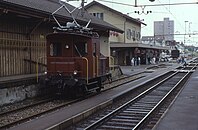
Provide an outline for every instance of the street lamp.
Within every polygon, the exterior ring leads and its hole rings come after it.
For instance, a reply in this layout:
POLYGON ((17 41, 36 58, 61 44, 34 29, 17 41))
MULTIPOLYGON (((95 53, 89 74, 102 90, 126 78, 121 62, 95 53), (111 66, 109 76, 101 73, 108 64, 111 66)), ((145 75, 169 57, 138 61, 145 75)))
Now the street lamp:
POLYGON ((186 23, 189 21, 184 21, 185 23, 185 28, 184 41, 184 57, 185 55, 185 42, 186 38, 185 40, 186 32, 186 23))
POLYGON ((192 22, 189 22, 189 37, 191 37, 190 33, 191 35, 191 29, 190 24, 191 26, 192 22))

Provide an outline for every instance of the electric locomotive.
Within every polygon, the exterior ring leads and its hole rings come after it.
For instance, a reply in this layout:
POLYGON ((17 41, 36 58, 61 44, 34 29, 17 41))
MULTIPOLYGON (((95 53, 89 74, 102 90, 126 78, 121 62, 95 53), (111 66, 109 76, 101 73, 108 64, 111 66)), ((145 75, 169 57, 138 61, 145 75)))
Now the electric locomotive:
POLYGON ((89 92, 95 91, 100 92, 102 88, 102 83, 111 78, 111 73, 109 73, 109 58, 104 56, 100 52, 100 44, 99 35, 87 26, 90 24, 91 20, 84 26, 79 25, 75 19, 72 14, 76 8, 72 11, 69 10, 64 3, 60 3, 62 6, 52 13, 52 15, 58 26, 53 28, 55 32, 46 36, 47 44, 47 72, 45 80, 46 85, 49 87, 51 86, 56 94, 65 96, 70 97, 75 97, 79 95, 83 95, 89 92), (73 17, 73 22, 67 22, 65 26, 61 26, 57 19, 56 20, 55 13, 62 9, 63 8, 73 17))
POLYGON ((63 31, 50 34, 46 36, 47 42, 47 76, 46 80, 48 85, 52 86, 57 94, 64 95, 71 97, 80 95, 84 94, 88 92, 95 91, 100 92, 102 87, 102 83, 112 76, 109 72, 109 59, 100 53, 100 47, 99 36, 95 33, 91 32, 91 33, 87 32, 77 31, 71 30, 73 31, 63 31))

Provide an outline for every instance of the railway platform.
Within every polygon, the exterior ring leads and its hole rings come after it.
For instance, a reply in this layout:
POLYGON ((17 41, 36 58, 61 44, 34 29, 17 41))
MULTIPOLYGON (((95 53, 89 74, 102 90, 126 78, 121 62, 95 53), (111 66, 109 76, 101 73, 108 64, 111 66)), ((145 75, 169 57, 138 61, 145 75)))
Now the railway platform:
POLYGON ((123 74, 126 75, 132 75, 146 71, 152 71, 162 68, 166 67, 175 68, 179 67, 181 64, 173 63, 166 62, 162 62, 158 64, 143 65, 135 66, 120 66, 121 69, 123 74))
POLYGON ((198 77, 198 70, 196 70, 191 76, 189 80, 187 82, 183 89, 169 109, 166 113, 158 123, 155 128, 155 130, 198 130, 198 87, 197 83, 198 77))

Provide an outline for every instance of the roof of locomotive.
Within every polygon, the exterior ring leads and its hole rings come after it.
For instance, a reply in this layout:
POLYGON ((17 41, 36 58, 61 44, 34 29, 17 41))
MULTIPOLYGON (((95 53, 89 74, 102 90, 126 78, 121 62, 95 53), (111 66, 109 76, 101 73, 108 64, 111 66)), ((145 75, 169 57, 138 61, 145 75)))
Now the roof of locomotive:
POLYGON ((72 31, 70 32, 57 32, 51 33, 46 36, 47 39, 54 36, 62 36, 66 35, 75 36, 80 36, 88 38, 99 38, 99 35, 95 32, 90 33, 92 32, 87 33, 89 32, 85 33, 84 31, 84 33, 80 32, 76 32, 72 31))

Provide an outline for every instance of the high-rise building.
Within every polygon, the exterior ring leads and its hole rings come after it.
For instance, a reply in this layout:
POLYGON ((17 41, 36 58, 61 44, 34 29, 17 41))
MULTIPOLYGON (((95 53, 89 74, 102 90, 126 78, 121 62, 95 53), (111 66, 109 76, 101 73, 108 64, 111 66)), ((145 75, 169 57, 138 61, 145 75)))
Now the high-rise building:
POLYGON ((164 18, 164 21, 154 21, 154 34, 155 40, 161 41, 165 40, 163 41, 173 41, 174 39, 174 22, 173 20, 169 20, 169 18, 164 18))

